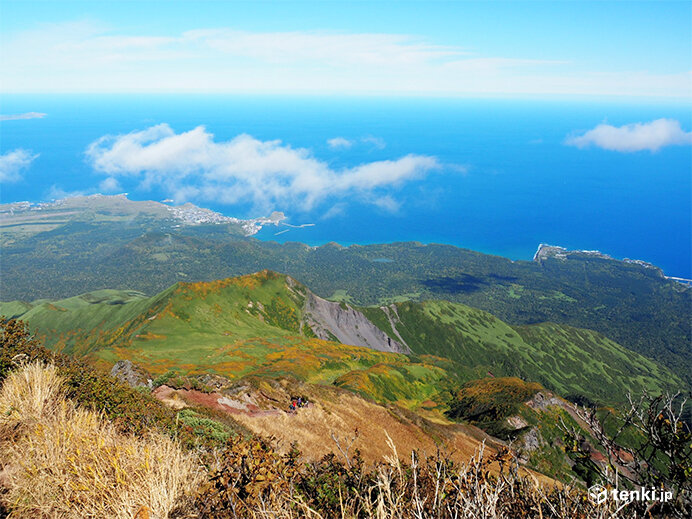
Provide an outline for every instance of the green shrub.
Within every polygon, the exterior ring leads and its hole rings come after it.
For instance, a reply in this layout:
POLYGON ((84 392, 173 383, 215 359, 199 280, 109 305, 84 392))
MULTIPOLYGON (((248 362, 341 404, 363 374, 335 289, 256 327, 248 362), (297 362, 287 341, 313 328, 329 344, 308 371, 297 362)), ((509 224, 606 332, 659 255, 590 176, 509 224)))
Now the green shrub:
POLYGON ((223 443, 230 438, 231 434, 224 425, 212 419, 204 417, 190 409, 184 409, 178 413, 179 422, 191 429, 193 434, 213 442, 223 443))

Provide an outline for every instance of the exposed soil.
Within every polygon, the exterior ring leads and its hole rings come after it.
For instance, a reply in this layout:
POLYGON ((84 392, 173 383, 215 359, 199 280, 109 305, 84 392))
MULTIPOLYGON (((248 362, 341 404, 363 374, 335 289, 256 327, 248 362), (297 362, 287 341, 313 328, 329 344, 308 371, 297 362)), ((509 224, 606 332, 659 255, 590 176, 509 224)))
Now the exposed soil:
POLYGON ((153 395, 159 400, 172 407, 179 409, 191 405, 202 406, 235 415, 246 415, 252 417, 277 415, 283 413, 278 409, 263 409, 251 402, 246 402, 234 399, 220 393, 206 393, 198 390, 176 389, 163 385, 154 390, 153 395))

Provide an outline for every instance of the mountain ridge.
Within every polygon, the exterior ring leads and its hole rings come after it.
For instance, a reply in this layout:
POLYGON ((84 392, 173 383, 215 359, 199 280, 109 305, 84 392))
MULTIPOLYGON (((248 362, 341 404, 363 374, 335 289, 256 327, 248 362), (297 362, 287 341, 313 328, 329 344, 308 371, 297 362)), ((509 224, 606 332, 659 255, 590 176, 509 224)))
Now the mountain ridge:
POLYGON ((203 372, 209 369, 223 375, 243 376, 253 373, 287 372, 307 380, 329 381, 365 394, 376 386, 391 394, 391 400, 403 395, 419 403, 437 393, 440 400, 445 386, 433 391, 428 387, 443 380, 471 380, 488 372, 498 376, 517 376, 537 382, 566 396, 604 403, 623 402, 627 392, 643 388, 656 393, 682 383, 674 374, 593 331, 549 323, 512 327, 486 311, 447 301, 402 302, 380 307, 365 307, 326 301, 289 276, 266 270, 251 275, 208 282, 178 282, 150 299, 136 291, 99 291, 57 301, 38 300, 34 306, 13 302, 0 304, 0 313, 26 320, 48 345, 65 352, 86 355, 111 364, 118 360, 131 360, 158 374, 163 370, 158 364, 203 372), (342 355, 347 352, 359 360, 346 360, 342 355))

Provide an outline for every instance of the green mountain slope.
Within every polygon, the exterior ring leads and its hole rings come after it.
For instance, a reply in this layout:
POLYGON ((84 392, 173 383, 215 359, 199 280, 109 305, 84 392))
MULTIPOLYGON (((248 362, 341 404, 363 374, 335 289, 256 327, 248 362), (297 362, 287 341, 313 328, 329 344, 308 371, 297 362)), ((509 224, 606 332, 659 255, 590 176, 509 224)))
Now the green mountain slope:
POLYGON ((337 385, 356 391, 380 401, 394 401, 411 408, 431 399, 442 404, 446 390, 459 382, 461 376, 472 377, 472 373, 448 361, 428 356, 413 357, 318 339, 302 319, 308 290, 287 276, 265 271, 258 274, 206 283, 179 283, 150 299, 134 291, 103 290, 53 302, 39 301, 30 305, 21 305, 15 302, 0 304, 0 313, 27 321, 36 335, 48 346, 62 352, 86 357, 107 367, 121 359, 129 359, 156 376, 174 370, 189 374, 214 373, 233 379, 251 375, 277 377, 289 375, 311 383, 331 384, 341 377, 363 370, 375 369, 383 381, 397 381, 397 384, 356 384, 343 378, 337 385))
POLYGON ((536 383, 528 383, 516 378, 508 377, 488 378, 467 382, 453 396, 447 416, 476 425, 495 437, 511 440, 521 459, 545 474, 560 477, 564 480, 571 478, 584 479, 587 475, 591 462, 604 461, 589 427, 575 416, 569 404, 536 383), (592 451, 589 461, 574 456, 565 443, 565 435, 561 427, 562 423, 577 430, 581 430, 592 451))
POLYGON ((122 359, 131 360, 157 376, 173 368, 189 373, 211 372, 233 378, 249 375, 294 376, 309 382, 334 384, 380 400, 397 401, 410 408, 425 404, 431 408, 444 404, 446 391, 460 382, 486 376, 489 371, 495 376, 519 376, 574 399, 586 399, 607 404, 623 402, 628 391, 639 393, 643 388, 655 393, 675 389, 683 383, 670 371, 592 331, 551 324, 512 327, 487 312, 459 304, 441 301, 406 302, 380 307, 361 308, 322 300, 288 276, 266 271, 257 274, 205 283, 178 283, 150 299, 135 291, 102 290, 54 302, 41 301, 28 305, 15 302, 0 304, 0 313, 26 320, 46 344, 60 351, 87 356, 106 365, 122 359))
POLYGON ((420 354, 432 354, 450 359, 463 366, 488 368, 495 376, 517 376, 540 384, 566 397, 577 400, 582 399, 603 403, 623 403, 628 392, 637 394, 644 390, 654 393, 667 389, 674 392, 684 383, 667 369, 643 356, 626 349, 597 332, 549 323, 512 327, 487 312, 456 303, 441 301, 427 301, 420 303, 404 302, 382 307, 373 307, 363 310, 366 315, 386 332, 402 339, 413 352, 420 354))
POLYGON ((540 350, 534 360, 544 368, 550 366, 549 376, 536 376, 534 379, 571 400, 578 400, 581 395, 597 402, 622 402, 621 397, 627 393, 639 394, 644 390, 653 394, 660 392, 661 387, 673 392, 680 390, 683 384, 682 380, 672 374, 668 369, 645 357, 623 347, 597 332, 590 330, 549 323, 514 327, 525 342, 540 350), (569 380, 569 384, 562 381, 569 380))

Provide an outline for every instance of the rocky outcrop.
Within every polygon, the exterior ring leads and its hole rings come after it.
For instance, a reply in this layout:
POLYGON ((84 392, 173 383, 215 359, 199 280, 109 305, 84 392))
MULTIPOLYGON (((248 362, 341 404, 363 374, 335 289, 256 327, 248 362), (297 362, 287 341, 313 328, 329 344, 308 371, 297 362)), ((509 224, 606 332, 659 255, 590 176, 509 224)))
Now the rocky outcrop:
POLYGON ((531 427, 526 433, 522 435, 517 445, 520 453, 520 459, 525 462, 528 462, 532 453, 541 447, 545 443, 537 427, 531 427))
POLYGON ((558 398, 550 392, 546 392, 538 391, 532 398, 526 402, 526 405, 532 409, 537 410, 544 411, 550 406, 557 406, 562 408, 566 408, 566 403, 558 398))
POLYGON ((527 421, 519 415, 509 417, 506 421, 508 426, 515 430, 523 429, 529 425, 527 421))
POLYGON ((346 304, 327 301, 309 292, 306 296, 304 311, 304 321, 318 338, 326 340, 337 340, 344 344, 367 347, 379 351, 392 352, 410 354, 410 349, 404 344, 391 338, 371 322, 359 311, 346 304))
POLYGON ((151 388, 152 386, 152 379, 149 373, 142 368, 133 364, 130 360, 121 360, 116 363, 111 370, 110 374, 117 379, 126 384, 133 387, 145 386, 151 388))

